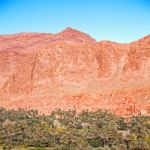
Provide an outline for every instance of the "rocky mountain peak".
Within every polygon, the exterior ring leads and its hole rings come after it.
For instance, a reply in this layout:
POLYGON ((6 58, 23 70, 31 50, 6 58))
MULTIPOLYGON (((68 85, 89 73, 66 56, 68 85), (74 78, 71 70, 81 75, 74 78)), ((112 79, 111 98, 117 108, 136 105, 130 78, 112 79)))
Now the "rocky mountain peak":
POLYGON ((56 33, 54 38, 57 39, 66 40, 73 41, 84 42, 89 43, 87 42, 92 43, 96 43, 96 40, 91 37, 87 34, 77 30, 70 27, 67 28, 61 32, 57 34, 56 33))

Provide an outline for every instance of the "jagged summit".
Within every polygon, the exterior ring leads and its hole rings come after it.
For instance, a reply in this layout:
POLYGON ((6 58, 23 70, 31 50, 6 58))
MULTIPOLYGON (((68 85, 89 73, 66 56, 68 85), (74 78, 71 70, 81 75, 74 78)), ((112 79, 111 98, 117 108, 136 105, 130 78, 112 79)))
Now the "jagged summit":
POLYGON ((73 27, 67 27, 67 28, 62 31, 62 32, 67 33, 71 32, 74 33, 81 32, 77 30, 72 28, 73 27))
POLYGON ((92 43, 96 43, 96 40, 91 37, 87 34, 77 30, 70 27, 67 28, 61 32, 56 34, 55 34, 54 38, 56 39, 69 40, 74 41, 85 42, 92 43))

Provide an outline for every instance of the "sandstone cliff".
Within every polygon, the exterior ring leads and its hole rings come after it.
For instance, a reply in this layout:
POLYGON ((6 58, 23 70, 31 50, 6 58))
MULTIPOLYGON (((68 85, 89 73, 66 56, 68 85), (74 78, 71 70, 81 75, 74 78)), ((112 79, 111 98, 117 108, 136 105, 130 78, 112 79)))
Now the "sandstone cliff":
POLYGON ((22 108, 30 109, 31 108, 37 109, 43 113, 48 113, 57 108, 66 109, 76 109, 78 112, 84 109, 88 109, 93 111, 99 109, 99 108, 108 110, 118 115, 125 115, 123 116, 142 114, 150 114, 150 36, 147 36, 137 41, 127 44, 122 44, 106 41, 97 42, 87 34, 80 32, 71 28, 67 28, 67 29, 57 34, 29 33, 22 33, 11 35, 1 35, 0 38, 0 106, 13 109, 22 108))

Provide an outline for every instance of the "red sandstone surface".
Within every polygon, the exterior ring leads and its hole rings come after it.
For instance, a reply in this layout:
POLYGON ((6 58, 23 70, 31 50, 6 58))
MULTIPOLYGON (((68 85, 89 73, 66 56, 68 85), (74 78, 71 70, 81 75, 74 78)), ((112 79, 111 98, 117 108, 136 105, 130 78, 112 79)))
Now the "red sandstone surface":
POLYGON ((140 115, 150 115, 150 35, 147 36, 137 41, 127 44, 122 44, 106 41, 97 42, 87 34, 80 32, 71 28, 67 28, 67 29, 57 34, 31 33, 22 33, 11 35, 0 35, 0 106, 12 109, 24 108, 27 109, 37 109, 41 112, 46 114, 57 108, 68 110, 69 109, 76 109, 77 111, 81 111, 87 109, 94 111, 98 109, 104 109, 119 115, 126 116, 142 114, 140 115))

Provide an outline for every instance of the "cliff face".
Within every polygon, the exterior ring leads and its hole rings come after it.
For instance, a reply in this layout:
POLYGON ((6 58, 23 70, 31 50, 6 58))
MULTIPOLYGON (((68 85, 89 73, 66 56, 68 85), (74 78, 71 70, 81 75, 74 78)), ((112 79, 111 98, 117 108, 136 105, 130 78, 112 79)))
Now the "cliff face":
POLYGON ((129 44, 120 44, 108 41, 97 42, 88 35, 68 27, 67 29, 60 33, 56 34, 28 33, 23 33, 12 35, 1 35, 0 38, 0 106, 13 109, 22 108, 33 108, 47 114, 56 108, 66 109, 75 109, 80 112, 84 109, 88 109, 93 111, 99 109, 99 108, 108 110, 118 115, 125 115, 123 116, 142 114, 150 114, 150 36, 144 37, 144 38, 129 44))

